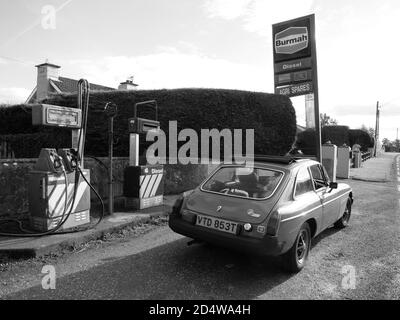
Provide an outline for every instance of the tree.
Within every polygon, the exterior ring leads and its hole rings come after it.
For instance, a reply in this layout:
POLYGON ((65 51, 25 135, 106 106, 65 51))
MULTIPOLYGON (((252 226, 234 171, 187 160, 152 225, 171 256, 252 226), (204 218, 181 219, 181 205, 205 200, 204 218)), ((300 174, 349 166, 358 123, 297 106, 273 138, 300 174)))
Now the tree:
POLYGON ((320 115, 321 123, 321 127, 330 126, 338 125, 338 121, 337 120, 332 118, 325 113, 321 113, 320 115))
POLYGON ((386 146, 390 146, 391 142, 388 138, 384 138, 382 141, 382 145, 386 147, 386 146))
POLYGON ((364 123, 361 127, 361 131, 362 130, 366 132, 370 135, 370 137, 374 139, 375 137, 375 129, 371 127, 367 127, 364 123))
POLYGON ((385 147, 385 151, 388 152, 400 152, 400 140, 398 139, 397 139, 393 141, 388 140, 390 139, 384 138, 382 141, 383 146, 385 147))

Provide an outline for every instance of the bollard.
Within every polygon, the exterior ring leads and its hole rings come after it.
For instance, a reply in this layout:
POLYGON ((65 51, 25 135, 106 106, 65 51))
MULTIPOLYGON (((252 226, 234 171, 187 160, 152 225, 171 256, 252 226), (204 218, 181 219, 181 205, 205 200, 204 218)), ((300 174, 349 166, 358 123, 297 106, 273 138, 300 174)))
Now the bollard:
POLYGON ((360 151, 353 151, 354 159, 354 168, 360 168, 362 163, 362 155, 360 151))

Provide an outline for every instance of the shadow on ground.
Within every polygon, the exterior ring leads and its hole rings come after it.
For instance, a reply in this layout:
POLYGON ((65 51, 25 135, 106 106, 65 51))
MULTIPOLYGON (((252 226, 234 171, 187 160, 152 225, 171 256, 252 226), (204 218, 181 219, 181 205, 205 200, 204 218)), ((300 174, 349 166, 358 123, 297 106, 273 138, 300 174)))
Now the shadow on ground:
POLYGON ((199 245, 187 246, 188 239, 184 238, 134 255, 121 258, 103 260, 104 263, 91 269, 73 274, 57 280, 56 290, 46 291, 39 286, 28 289, 6 297, 6 299, 212 299, 254 299, 294 276, 281 271, 278 259, 263 258, 244 255, 229 251, 222 248, 205 245, 199 245))

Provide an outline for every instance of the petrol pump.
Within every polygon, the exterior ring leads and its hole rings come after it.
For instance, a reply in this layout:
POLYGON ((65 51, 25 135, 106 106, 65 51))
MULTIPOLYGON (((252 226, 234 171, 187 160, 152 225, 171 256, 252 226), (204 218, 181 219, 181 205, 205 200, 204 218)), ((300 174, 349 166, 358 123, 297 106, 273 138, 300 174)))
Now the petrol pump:
POLYGON ((126 202, 126 206, 135 209, 142 209, 162 205, 164 188, 163 184, 164 170, 163 165, 150 165, 147 163, 140 163, 139 156, 139 144, 140 138, 147 134, 148 130, 160 130, 160 123, 158 120, 158 106, 155 100, 135 103, 134 110, 134 117, 129 120, 129 166, 125 169, 123 191, 126 202), (155 107, 156 113, 156 120, 145 119, 137 117, 137 107, 145 105, 151 105, 155 107))
POLYGON ((83 168, 83 152, 88 108, 89 86, 86 80, 80 80, 78 90, 78 109, 43 104, 32 107, 32 121, 33 125, 60 127, 72 129, 72 149, 58 149, 50 148, 42 149, 33 170, 29 174, 29 204, 31 228, 37 231, 45 233, 63 231, 90 223, 90 171, 83 168))

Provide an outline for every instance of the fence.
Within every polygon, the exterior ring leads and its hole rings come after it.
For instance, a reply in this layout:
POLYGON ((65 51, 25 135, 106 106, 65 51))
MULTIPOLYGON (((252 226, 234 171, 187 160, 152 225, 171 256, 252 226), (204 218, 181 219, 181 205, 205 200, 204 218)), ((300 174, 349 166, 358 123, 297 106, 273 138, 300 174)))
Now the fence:
POLYGON ((372 158, 372 153, 370 152, 363 152, 361 153, 362 161, 363 162, 364 162, 371 158, 372 158))
MULTIPOLYGON (((366 152, 361 152, 361 161, 364 162, 372 158, 373 158, 373 153, 370 151, 366 152)), ((351 167, 351 168, 355 168, 355 156, 353 151, 350 163, 351 167)))

